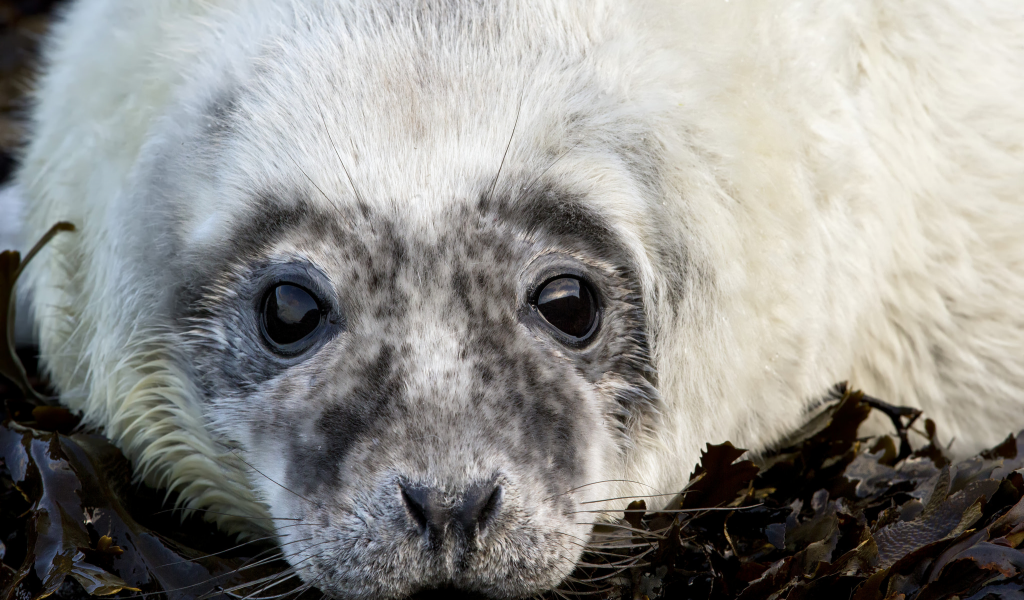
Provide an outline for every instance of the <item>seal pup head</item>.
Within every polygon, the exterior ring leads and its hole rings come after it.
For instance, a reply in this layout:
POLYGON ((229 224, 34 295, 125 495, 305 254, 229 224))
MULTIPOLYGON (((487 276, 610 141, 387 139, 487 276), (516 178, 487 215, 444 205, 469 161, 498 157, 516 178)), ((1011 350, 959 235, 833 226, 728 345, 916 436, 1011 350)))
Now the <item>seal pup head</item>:
POLYGON ((630 273, 615 245, 603 225, 574 199, 547 188, 514 203, 484 197, 433 217, 439 231, 428 235, 398 214, 382 215, 369 208, 325 212, 301 199, 288 209, 267 198, 253 220, 239 226, 231 242, 235 259, 212 270, 213 280, 197 288, 185 320, 189 352, 221 430, 240 442, 246 461, 268 477, 254 479, 277 518, 287 519, 280 535, 292 564, 324 590, 345 597, 397 597, 426 588, 450 586, 501 597, 522 595, 554 586, 573 568, 594 518, 584 503, 619 450, 627 429, 652 406, 642 308, 630 273))
POLYGON ((164 485, 229 528, 273 523, 291 563, 307 581, 338 597, 396 597, 446 585, 506 598, 547 588, 568 575, 597 516, 585 502, 638 494, 636 487, 599 483, 630 478, 673 493, 705 440, 762 444, 801 418, 806 392, 834 381, 810 356, 830 338, 815 289, 831 289, 811 195, 796 193, 806 179, 778 154, 787 135, 748 135, 767 110, 744 59, 718 65, 720 45, 700 35, 709 21, 687 14, 690 37, 670 23, 636 22, 631 3, 359 1, 336 3, 254 0, 242 10, 222 10, 213 3, 175 3, 174 10, 100 11, 91 22, 104 23, 120 14, 145 16, 149 29, 126 25, 78 40, 79 45, 111 40, 111 57, 144 56, 116 70, 90 52, 62 51, 45 96, 45 143, 33 145, 20 182, 42 199, 31 220, 39 230, 71 211, 82 235, 55 240, 53 261, 35 277, 43 352, 67 403, 115 439, 148 481, 164 485), (64 100, 99 89, 109 96, 107 127, 68 109, 64 100), (103 67, 101 85, 79 73, 77 55, 103 67))
MULTIPOLYGON (((277 528, 296 569, 335 596, 395 596, 445 583, 507 596, 548 586, 568 570, 589 521, 581 502, 637 492, 603 493, 587 483, 626 476, 674 492, 704 440, 761 448, 803 422, 811 398, 845 377, 885 394, 945 406, 958 437, 980 441, 998 406, 1010 418, 1013 402, 978 405, 979 389, 1017 390, 1004 346, 959 337, 949 303, 974 276, 946 264, 961 228, 959 213, 921 209, 948 193, 949 206, 977 205, 977 185, 967 190, 930 172, 905 146, 936 156, 932 131, 909 146, 877 133, 932 122, 932 104, 899 103, 900 112, 869 110, 911 82, 903 54, 877 53, 874 16, 763 3, 392 0, 132 3, 73 2, 50 55, 35 119, 37 131, 17 180, 32 200, 28 227, 39 234, 61 218, 74 221, 81 233, 56 239, 30 271, 44 360, 66 403, 115 440, 149 482, 164 484, 229 527, 265 510, 289 524, 277 528), (541 300, 550 284, 576 316, 545 316, 541 300), (952 356, 968 366, 987 356, 996 370, 946 369, 952 356), (651 390, 652 362, 658 366, 660 400, 651 390), (656 414, 656 436, 639 435, 656 414)), ((998 143, 991 159, 968 161, 1018 172, 998 143)), ((951 124, 979 112, 949 102, 951 124)), ((1017 196, 984 186, 996 207, 1017 196)), ((990 87, 974 86, 988 108, 990 87)))
POLYGON ((586 502, 607 497, 602 483, 658 409, 636 253, 601 206, 647 185, 622 157, 637 158, 636 123, 608 118, 621 98, 596 90, 586 63, 491 48, 478 64, 454 66, 467 52, 438 39, 435 44, 378 23, 362 35, 395 36, 363 45, 327 32, 281 41, 248 76, 209 98, 198 116, 193 105, 165 122, 166 137, 152 148, 149 193, 159 195, 158 227, 173 230, 175 297, 171 318, 190 375, 215 431, 253 469, 252 484, 275 518, 284 553, 303 579, 338 598, 398 598, 424 590, 450 587, 495 597, 519 597, 555 586, 573 569, 598 514, 586 502))

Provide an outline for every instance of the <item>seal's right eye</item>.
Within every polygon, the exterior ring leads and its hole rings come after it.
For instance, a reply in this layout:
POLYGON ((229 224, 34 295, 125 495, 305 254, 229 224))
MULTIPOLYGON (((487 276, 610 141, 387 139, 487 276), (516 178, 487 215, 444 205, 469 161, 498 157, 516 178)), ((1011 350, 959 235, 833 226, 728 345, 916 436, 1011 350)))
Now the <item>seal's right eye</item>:
POLYGON ((534 304, 546 322, 565 335, 570 342, 578 344, 587 342, 596 330, 599 317, 598 304, 588 285, 576 276, 560 276, 550 280, 539 289, 534 304))
POLYGON ((262 334, 274 351, 281 354, 294 355, 306 350, 316 339, 315 333, 324 321, 324 310, 313 294, 303 288, 293 284, 281 283, 268 290, 262 304, 261 325, 262 334))

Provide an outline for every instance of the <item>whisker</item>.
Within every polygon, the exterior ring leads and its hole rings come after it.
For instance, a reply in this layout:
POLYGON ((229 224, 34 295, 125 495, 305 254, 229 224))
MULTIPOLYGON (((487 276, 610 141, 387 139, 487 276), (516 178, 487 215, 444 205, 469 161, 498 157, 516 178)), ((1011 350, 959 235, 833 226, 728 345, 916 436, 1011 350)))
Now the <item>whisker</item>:
POLYGON ((216 595, 224 594, 230 597, 239 599, 243 598, 241 589, 261 584, 269 580, 275 580, 281 576, 291 576, 296 572, 293 568, 288 570, 259 578, 255 580, 242 583, 228 588, 224 588, 210 592, 202 596, 197 600, 205 600, 216 595))
MULTIPOLYGON (((203 581, 171 589, 166 589, 161 591, 127 595, 122 598, 144 598, 161 595, 166 595, 175 592, 179 592, 207 584, 212 584, 215 580, 237 574, 245 570, 259 566, 266 563, 281 558, 280 556, 275 556, 247 566, 244 565, 236 569, 218 575, 214 575, 203 581)), ((202 594, 199 598, 203 598, 210 597, 213 591, 202 594)), ((266 554, 264 552, 259 554, 266 554)))
MULTIPOLYGON (((158 595, 165 595, 174 592, 184 591, 199 586, 213 583, 215 580, 241 573, 243 571, 251 569, 283 558, 283 553, 280 552, 280 547, 276 547, 261 552, 245 561, 240 567, 221 574, 212 576, 206 580, 172 589, 124 596, 124 598, 145 598, 158 595), (269 552, 276 552, 278 553, 256 562, 251 562, 269 552)), ((305 538, 307 539, 289 542, 280 546, 306 541, 314 538, 305 538)), ((199 597, 208 597, 211 591, 199 597)))
POLYGON ((647 487, 658 492, 659 494, 664 493, 654 487, 639 481, 627 479, 607 479, 605 480, 595 481, 572 488, 569 489, 561 493, 553 495, 544 500, 547 501, 579 490, 591 486, 606 483, 617 483, 615 482, 632 483, 647 487))
MULTIPOLYGON (((603 581, 611 578, 616 576, 621 573, 625 571, 632 567, 622 567, 611 573, 601 576, 588 578, 585 583, 591 583, 599 581, 603 581)), ((579 582, 584 583, 583 580, 579 582)))
MULTIPOLYGON (((616 558, 621 558, 625 555, 623 553, 605 552, 607 551, 596 550, 592 547, 585 547, 585 554, 607 557, 616 558)), ((635 547, 641 547, 640 545, 635 547)))
MULTIPOLYGON (((289 574, 286 572, 281 573, 275 581, 271 581, 266 585, 243 597, 242 600, 248 600, 257 597, 257 594, 260 594, 299 576, 298 570, 296 570, 289 574)), ((269 600, 287 595, 293 593, 294 589, 283 594, 279 594, 274 596, 259 596, 260 600, 269 600)))
MULTIPOLYGON (((667 496, 672 497, 679 495, 678 493, 661 493, 657 494, 650 494, 635 496, 618 497, 599 500, 580 502, 581 505, 594 504, 613 501, 650 498, 657 497, 663 497, 667 496)), ((648 509, 651 512, 659 512, 657 511, 652 511, 648 509)))
POLYGON ((273 520, 296 521, 302 520, 297 518, 277 517, 259 517, 212 511, 214 510, 186 507, 176 507, 169 509, 162 510, 150 514, 154 516, 177 511, 198 512, 228 516, 251 520, 273 520))
POLYGON ((529 195, 529 193, 533 191, 534 187, 548 171, 574 150, 584 141, 584 139, 580 139, 554 159, 535 177, 525 186, 522 188, 523 192, 523 195, 529 195))
POLYGON ((592 589, 584 591, 568 590, 558 590, 563 594, 568 594, 574 597, 579 597, 601 595, 606 595, 614 589, 612 586, 605 584, 599 585, 590 582, 586 580, 572 579, 573 584, 574 583, 592 588, 592 589))
MULTIPOLYGON (((331 543, 332 540, 326 540, 307 546, 294 555, 298 556, 312 548, 322 546, 331 543)), ((281 545, 276 549, 282 549, 286 546, 305 542, 315 538, 312 537, 291 541, 281 545)), ((264 564, 273 560, 282 559, 287 559, 282 552, 280 555, 266 558, 261 560, 259 564, 264 564)), ((255 562, 253 565, 243 566, 247 569, 259 565, 255 562)), ((243 569, 238 569, 239 571, 243 569)))
POLYGON ((317 190, 325 199, 329 203, 337 206, 337 202, 333 201, 327 195, 320 187, 304 170, 295 159, 288 153, 288 157, 292 160, 296 167, 317 190))
POLYGON ((262 476, 279 487, 312 505, 312 506, 319 507, 320 505, 309 500, 303 496, 281 484, 277 482, 243 459, 235 449, 231 452, 236 458, 248 466, 262 476))
MULTIPOLYGON (((583 592, 560 590, 552 590, 551 592, 558 595, 561 599, 570 600, 563 595, 566 594, 573 597, 586 596, 596 596, 599 594, 606 594, 611 591, 611 588, 597 588, 599 589, 583 592)), ((578 584, 583 582, 573 582, 578 584)), ((583 585, 587 585, 585 582, 583 585)))
MULTIPOLYGON (((323 579, 324 574, 311 581, 304 583, 297 588, 293 590, 272 596, 260 596, 258 600, 272 600, 293 595, 297 598, 310 589, 317 583, 323 579)), ((252 597, 257 593, 274 586, 278 585, 296 576, 300 576, 296 567, 291 567, 277 575, 284 578, 276 582, 269 582, 269 586, 255 592, 247 596, 242 597, 230 592, 228 594, 241 600, 252 597)), ((324 550, 306 558, 312 559, 323 555, 324 550)), ((323 593, 322 598, 327 595, 323 593)))
MULTIPOLYGON (((247 560, 238 568, 216 577, 221 577, 234 574, 238 574, 244 571, 250 570, 278 560, 285 560, 283 553, 278 553, 256 561, 251 562, 270 551, 265 551, 247 560)), ((236 585, 228 590, 232 590, 246 587, 266 579, 264 578, 260 580, 245 582, 236 585)), ((277 576, 298 570, 296 565, 291 565, 279 573, 273 574, 277 576)), ((307 541, 314 538, 306 538, 301 540, 296 540, 281 545, 281 547, 292 544, 307 541)), ((308 546, 296 554, 298 555, 310 548, 329 542, 323 542, 308 546)), ((280 550, 280 548, 276 548, 272 550, 280 550)))
MULTIPOLYGON (((231 593, 251 586, 258 585, 276 577, 280 577, 287 574, 298 573, 298 568, 302 563, 320 556, 324 552, 320 552, 309 556, 289 566, 289 568, 277 573, 252 581, 245 582, 222 590, 225 593, 231 593)), ((307 551, 311 548, 323 545, 331 541, 327 541, 316 544, 312 544, 301 550, 297 555, 307 551)), ((258 563, 245 567, 246 569, 258 566, 258 563)))
POLYGON ((363 198, 355 184, 351 174, 340 154, 327 125, 323 110, 315 93, 313 97, 316 103, 324 129, 335 153, 352 189, 357 201, 364 202, 363 198))
MULTIPOLYGON (((667 539, 663 536, 650 531, 639 529, 626 525, 610 523, 604 525, 613 528, 631 532, 636 536, 645 537, 649 537, 658 540, 667 539)), ((583 524, 582 522, 577 524, 583 524)))
POLYGON ((615 543, 610 542, 606 544, 598 544, 590 546, 587 551, 589 552, 593 552, 592 548, 601 548, 605 550, 634 550, 640 548, 648 549, 651 545, 651 542, 637 543, 628 542, 625 540, 620 540, 619 542, 615 543))
MULTIPOLYGON (((313 580, 305 583, 296 590, 295 589, 296 598, 301 596, 321 582, 327 574, 325 573, 313 580)), ((325 592, 321 592, 321 596, 320 600, 322 600, 328 596, 325 592)))
POLYGON ((571 543, 584 549, 585 554, 589 554, 620 558, 625 556, 621 553, 607 552, 603 550, 646 548, 650 548, 650 543, 621 545, 610 545, 614 542, 620 542, 624 540, 631 540, 635 536, 621 536, 605 542, 599 541, 588 541, 581 543, 576 540, 582 539, 563 532, 556 532, 555 533, 575 538, 575 540, 568 540, 571 543), (600 547, 602 550, 595 549, 600 547))
POLYGON ((525 87, 521 92, 520 98, 514 123, 512 130, 496 174, 493 180, 488 193, 488 197, 492 197, 502 170, 515 134, 520 116, 524 98, 525 98, 525 87))
POLYGON ((715 507, 684 509, 670 509, 660 510, 638 509, 608 510, 601 510, 599 509, 575 511, 569 514, 589 513, 608 514, 631 513, 639 513, 644 514, 649 513, 653 514, 664 513, 670 514, 683 513, 694 513, 720 511, 733 511, 746 510, 763 506, 763 502, 758 504, 741 507, 715 507))
POLYGON ((602 563, 576 562, 576 567, 582 567, 599 569, 617 568, 623 566, 635 567, 648 566, 651 564, 649 563, 640 564, 635 557, 628 557, 622 560, 600 564, 602 563))
POLYGON ((233 551, 250 544, 275 539, 277 536, 266 536, 268 537, 259 538, 251 540, 238 544, 230 548, 216 552, 199 556, 195 558, 172 562, 154 566, 153 568, 161 568, 185 563, 189 563, 216 556, 233 551))

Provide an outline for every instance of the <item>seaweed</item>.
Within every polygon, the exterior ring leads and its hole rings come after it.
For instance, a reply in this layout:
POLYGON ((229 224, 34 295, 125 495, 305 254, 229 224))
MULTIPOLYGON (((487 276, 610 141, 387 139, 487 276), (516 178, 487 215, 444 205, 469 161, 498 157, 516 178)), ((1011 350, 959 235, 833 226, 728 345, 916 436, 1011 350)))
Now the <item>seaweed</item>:
MULTIPOLYGON (((0 252, 0 331, 5 331, 7 343, 0 345, 0 371, 15 387, 0 387, 0 398, 4 403, 4 416, 0 428, 0 599, 79 598, 129 593, 161 593, 169 598, 228 598, 227 592, 253 591, 268 577, 289 569, 271 539, 258 539, 239 544, 193 515, 176 513, 174 499, 134 482, 131 466, 123 455, 101 433, 84 429, 75 415, 54 403, 40 380, 31 378, 12 344, 15 284, 23 268, 41 247, 61 231, 74 231, 70 224, 58 222, 22 260, 17 251, 0 252)), ((275 590, 276 594, 289 591, 286 584, 275 590)))
POLYGON ((664 510, 645 512, 640 519, 628 512, 619 520, 635 530, 615 543, 606 538, 602 552, 585 555, 580 569, 550 598, 654 599, 658 598, 759 599, 849 598, 855 600, 966 598, 1021 598, 1024 581, 1024 503, 1024 434, 1011 436, 995 448, 953 465, 936 441, 935 423, 925 421, 929 444, 913 452, 908 446, 906 429, 920 416, 915 410, 891 406, 839 384, 830 396, 836 401, 825 412, 825 428, 765 457, 759 469, 731 444, 709 445, 686 490, 664 510), (901 442, 899 451, 892 437, 858 438, 855 432, 872 410, 883 410, 899 428, 894 437, 901 442), (709 493, 705 481, 723 482, 709 493))
MULTIPOLYGON (((925 446, 912 450, 906 433, 921 417, 917 410, 889 405, 840 383, 825 397, 825 407, 793 440, 753 460, 733 444, 707 445, 685 488, 661 508, 649 509, 643 498, 628 504, 620 518, 598 524, 577 570, 545 598, 647 599, 668 598, 735 599, 803 599, 834 595, 855 600, 925 600, 941 598, 1020 598, 1024 579, 1024 493, 1024 434, 1016 435, 970 459, 952 464, 937 441, 936 424, 924 419, 925 446), (858 438, 859 427, 874 409, 890 418, 896 430, 893 436, 858 438)), ((69 410, 56 405, 8 342, 0 346, 0 372, 16 384, 0 388, 5 411, 0 438, 0 600, 160 594, 166 598, 295 597, 317 593, 283 577, 289 568, 270 538, 237 543, 197 517, 175 511, 176 499, 135 482, 129 462, 100 432, 87 430, 69 410), (272 591, 260 587, 282 580, 272 591)), ((40 246, 69 225, 57 224, 22 262, 17 252, 0 253, 0 324, 9 333, 14 314, 10 304, 18 274, 40 246)))

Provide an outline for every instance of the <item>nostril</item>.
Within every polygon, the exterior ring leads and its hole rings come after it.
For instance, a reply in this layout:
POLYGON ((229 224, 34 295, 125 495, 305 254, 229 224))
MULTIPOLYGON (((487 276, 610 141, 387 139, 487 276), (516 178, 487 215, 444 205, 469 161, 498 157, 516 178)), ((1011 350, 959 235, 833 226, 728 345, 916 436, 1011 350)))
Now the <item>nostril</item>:
POLYGON ((502 503, 503 493, 502 486, 494 484, 471 488, 465 495, 462 504, 457 509, 457 517, 467 537, 471 537, 478 531, 482 531, 498 512, 502 503))
POLYGON ((453 497, 429 485, 415 484, 405 481, 399 481, 398 486, 408 517, 408 522, 416 528, 417 533, 433 545, 440 544, 451 526, 452 533, 461 533, 464 540, 470 540, 492 523, 502 507, 504 491, 503 487, 493 482, 469 485, 460 496, 453 497))
POLYGON ((490 495, 479 516, 479 522, 481 530, 483 529, 500 508, 503 498, 503 486, 497 485, 490 495))
POLYGON ((410 516, 417 526, 422 534, 428 527, 430 511, 430 500, 428 492, 425 488, 409 486, 401 482, 399 485, 403 501, 410 516))

